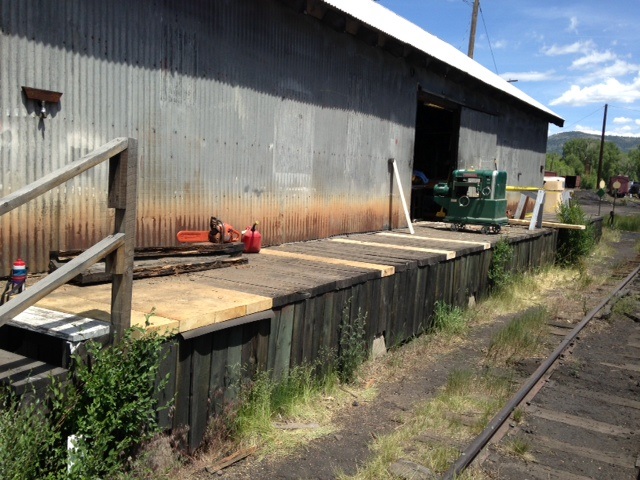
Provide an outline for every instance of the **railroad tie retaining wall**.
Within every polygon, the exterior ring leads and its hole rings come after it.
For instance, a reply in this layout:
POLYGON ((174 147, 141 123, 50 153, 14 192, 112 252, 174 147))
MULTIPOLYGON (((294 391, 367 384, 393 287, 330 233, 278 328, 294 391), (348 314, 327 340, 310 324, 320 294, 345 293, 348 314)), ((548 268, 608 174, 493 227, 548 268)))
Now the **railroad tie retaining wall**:
MULTIPOLYGON (((169 379, 161 395, 161 404, 174 399, 173 407, 160 411, 160 423, 164 429, 185 432, 183 446, 192 452, 202 443, 209 417, 222 413, 225 403, 234 399, 242 381, 249 379, 259 371, 270 371, 275 378, 281 378, 295 365, 318 360, 325 351, 338 352, 341 321, 353 322, 359 316, 365 315, 366 341, 370 347, 377 336, 384 335, 387 347, 398 345, 428 329, 432 321, 435 303, 439 301, 454 306, 467 307, 470 296, 482 300, 488 293, 488 273, 493 250, 484 250, 457 257, 453 259, 398 269, 394 275, 379 278, 282 306, 272 312, 271 317, 185 339, 178 337, 166 343, 166 354, 158 377, 169 379)), ((555 256, 557 236, 556 230, 512 242, 514 252, 512 270, 523 271, 552 264, 555 256)))

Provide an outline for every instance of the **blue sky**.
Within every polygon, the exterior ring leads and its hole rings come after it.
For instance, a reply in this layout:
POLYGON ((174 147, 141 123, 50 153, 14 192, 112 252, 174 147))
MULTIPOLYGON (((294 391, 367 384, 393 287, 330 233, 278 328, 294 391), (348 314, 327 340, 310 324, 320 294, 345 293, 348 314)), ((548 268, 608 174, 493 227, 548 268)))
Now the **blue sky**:
MULTIPOLYGON (((550 126, 549 134, 575 130, 599 134, 602 129, 604 105, 609 104, 606 134, 640 137, 640 0, 480 0, 481 14, 478 18, 474 59, 490 70, 506 79, 517 80, 514 85, 565 119, 565 127, 550 126)), ((379 0, 380 4, 409 20, 467 54, 473 0, 379 0)))

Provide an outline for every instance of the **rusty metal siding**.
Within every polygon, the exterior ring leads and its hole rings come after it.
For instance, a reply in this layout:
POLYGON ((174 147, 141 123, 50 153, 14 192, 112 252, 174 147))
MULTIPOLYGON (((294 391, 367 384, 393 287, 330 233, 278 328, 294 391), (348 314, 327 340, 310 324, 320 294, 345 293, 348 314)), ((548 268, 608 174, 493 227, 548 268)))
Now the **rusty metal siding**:
MULTIPOLYGON (((281 5, 278 1, 257 0, 175 1, 90 1, 0 0, 0 197, 79 157, 115 137, 126 136, 138 138, 140 166, 137 244, 141 246, 174 245, 177 230, 207 228, 210 215, 215 215, 241 229, 259 220, 266 245, 345 233, 372 230, 403 223, 400 202, 389 175, 388 158, 396 158, 405 183, 409 184, 412 159, 416 85, 405 62, 281 5), (59 106, 49 106, 50 117, 39 119, 39 106, 23 97, 21 85, 64 92, 59 106)), ((15 256, 24 256, 33 271, 46 270, 50 250, 84 248, 111 232, 112 217, 106 206, 107 170, 106 164, 0 219, 0 275, 6 275, 15 256)))

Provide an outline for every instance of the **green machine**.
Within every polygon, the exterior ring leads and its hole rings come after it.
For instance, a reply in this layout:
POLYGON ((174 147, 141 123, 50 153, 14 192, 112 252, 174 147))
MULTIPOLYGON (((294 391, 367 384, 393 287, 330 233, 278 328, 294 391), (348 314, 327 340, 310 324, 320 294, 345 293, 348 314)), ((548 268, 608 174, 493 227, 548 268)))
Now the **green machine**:
POLYGON ((482 233, 500 233, 501 226, 509 224, 506 214, 507 209, 506 190, 507 175, 505 171, 483 170, 454 170, 450 183, 439 183, 434 188, 434 201, 446 211, 445 222, 450 223, 452 230, 462 229, 466 225, 482 225, 482 233))

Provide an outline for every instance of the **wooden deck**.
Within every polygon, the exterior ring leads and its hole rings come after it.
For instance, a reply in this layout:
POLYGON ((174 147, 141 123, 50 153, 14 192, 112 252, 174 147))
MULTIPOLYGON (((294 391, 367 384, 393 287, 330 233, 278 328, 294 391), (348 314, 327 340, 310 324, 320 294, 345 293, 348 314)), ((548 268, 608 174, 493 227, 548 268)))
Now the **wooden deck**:
MULTIPOLYGON (((516 241, 541 234, 518 227, 505 227, 501 235, 484 235, 477 231, 452 232, 446 224, 425 222, 415 225, 415 235, 410 235, 406 229, 354 235, 297 243, 262 249, 260 254, 247 255, 249 263, 235 267, 134 281, 132 324, 144 326, 147 313, 154 312, 150 320, 154 327, 176 333, 182 333, 256 313, 266 311, 374 279, 390 276, 405 270, 445 261, 488 249, 501 238, 506 237, 516 241)), ((111 290, 111 285, 76 286, 68 284, 60 288, 38 303, 38 306, 91 318, 108 321, 111 290)))

